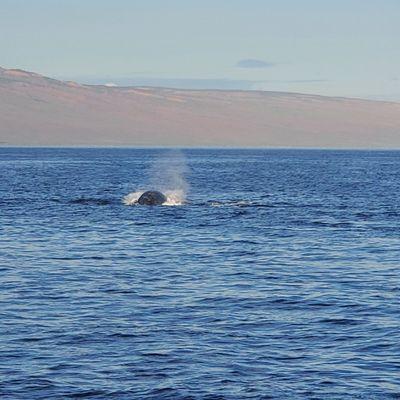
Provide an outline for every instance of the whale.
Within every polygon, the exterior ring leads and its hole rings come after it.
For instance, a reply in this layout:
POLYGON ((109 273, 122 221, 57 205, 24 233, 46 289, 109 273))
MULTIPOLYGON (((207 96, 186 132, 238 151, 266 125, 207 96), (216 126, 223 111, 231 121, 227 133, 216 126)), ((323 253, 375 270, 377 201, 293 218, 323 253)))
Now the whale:
POLYGON ((161 205, 167 201, 167 197, 162 193, 158 191, 149 190, 149 191, 144 192, 139 198, 137 202, 141 205, 161 205))

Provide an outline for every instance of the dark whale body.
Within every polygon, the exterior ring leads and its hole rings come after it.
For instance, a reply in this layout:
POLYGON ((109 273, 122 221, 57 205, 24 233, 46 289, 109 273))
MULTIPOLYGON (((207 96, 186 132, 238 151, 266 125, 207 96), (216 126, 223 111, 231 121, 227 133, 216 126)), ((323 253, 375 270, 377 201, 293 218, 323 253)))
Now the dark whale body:
POLYGON ((167 200, 166 196, 162 193, 158 191, 147 191, 142 194, 138 200, 138 204, 143 205, 160 205, 166 202, 167 200))

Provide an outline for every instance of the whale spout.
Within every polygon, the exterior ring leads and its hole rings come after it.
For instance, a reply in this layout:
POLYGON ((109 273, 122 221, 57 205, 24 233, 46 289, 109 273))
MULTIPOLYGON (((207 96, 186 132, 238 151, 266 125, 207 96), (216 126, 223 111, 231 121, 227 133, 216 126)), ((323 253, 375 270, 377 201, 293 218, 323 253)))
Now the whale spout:
POLYGON ((158 191, 145 191, 139 198, 137 202, 141 205, 161 205, 167 201, 167 197, 162 193, 158 191))

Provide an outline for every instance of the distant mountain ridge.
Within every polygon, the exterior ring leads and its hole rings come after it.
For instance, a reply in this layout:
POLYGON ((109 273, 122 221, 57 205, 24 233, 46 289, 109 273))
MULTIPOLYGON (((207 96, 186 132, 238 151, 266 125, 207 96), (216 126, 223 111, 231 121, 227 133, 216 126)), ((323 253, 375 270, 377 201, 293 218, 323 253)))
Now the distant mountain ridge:
POLYGON ((400 104, 396 103, 280 92, 170 89, 171 88, 93 86, 61 81, 23 70, 0 68, 0 144, 12 146, 214 146, 352 148, 400 148, 400 104))

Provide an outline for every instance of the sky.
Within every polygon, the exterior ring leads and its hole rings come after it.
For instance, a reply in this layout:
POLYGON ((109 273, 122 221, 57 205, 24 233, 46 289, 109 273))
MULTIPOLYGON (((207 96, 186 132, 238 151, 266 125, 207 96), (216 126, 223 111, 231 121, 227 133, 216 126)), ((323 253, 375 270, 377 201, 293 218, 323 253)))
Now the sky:
POLYGON ((117 85, 148 85, 192 88, 243 89, 283 91, 400 101, 400 0, 135 0, 0 0, 0 66, 6 68, 18 68, 36 72, 56 78, 87 83, 117 85))

